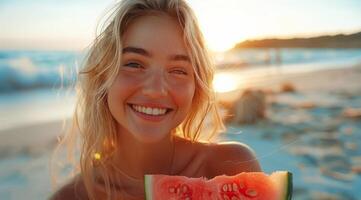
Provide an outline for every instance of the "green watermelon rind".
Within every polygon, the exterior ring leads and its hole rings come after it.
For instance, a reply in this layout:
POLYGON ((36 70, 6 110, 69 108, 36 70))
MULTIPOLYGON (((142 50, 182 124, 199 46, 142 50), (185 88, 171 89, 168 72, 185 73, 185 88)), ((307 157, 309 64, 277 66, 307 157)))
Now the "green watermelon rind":
POLYGON ((153 195, 152 190, 151 186, 152 188, 152 179, 153 175, 145 175, 145 190, 146 200, 150 200, 154 199, 152 197, 153 195))
POLYGON ((284 196, 284 200, 291 200, 292 198, 293 185, 292 182, 292 173, 288 172, 289 171, 284 171, 284 172, 286 177, 284 179, 285 183, 283 184, 283 188, 285 188, 284 196))
POLYGON ((290 200, 292 199, 293 187, 293 177, 292 173, 288 172, 287 173, 287 190, 286 194, 285 198, 286 196, 285 200, 290 200))
POLYGON ((291 200, 292 198, 293 187, 292 180, 292 173, 291 173, 287 171, 276 171, 278 172, 273 172, 270 176, 276 183, 277 184, 279 188, 278 188, 279 190, 284 188, 284 189, 280 195, 280 200, 291 200))

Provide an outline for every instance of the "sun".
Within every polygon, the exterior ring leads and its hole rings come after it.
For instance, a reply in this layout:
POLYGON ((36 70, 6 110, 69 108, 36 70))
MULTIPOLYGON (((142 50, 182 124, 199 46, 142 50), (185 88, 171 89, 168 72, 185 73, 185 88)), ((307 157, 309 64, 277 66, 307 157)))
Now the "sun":
POLYGON ((211 50, 215 52, 224 52, 230 49, 234 46, 234 42, 232 41, 227 41, 227 39, 223 38, 215 38, 213 39, 209 39, 208 45, 211 50))
POLYGON ((224 52, 233 48, 235 44, 239 41, 239 38, 235 39, 237 38, 227 36, 227 34, 221 31, 206 31, 205 38, 207 45, 210 49, 211 50, 215 52, 224 52))
POLYGON ((241 40, 243 39, 243 34, 239 34, 231 33, 230 30, 233 30, 226 23, 218 20, 217 24, 214 20, 213 23, 209 21, 202 21, 206 23, 201 24, 201 28, 204 36, 204 38, 210 50, 216 52, 224 52, 232 48, 237 43, 241 40))

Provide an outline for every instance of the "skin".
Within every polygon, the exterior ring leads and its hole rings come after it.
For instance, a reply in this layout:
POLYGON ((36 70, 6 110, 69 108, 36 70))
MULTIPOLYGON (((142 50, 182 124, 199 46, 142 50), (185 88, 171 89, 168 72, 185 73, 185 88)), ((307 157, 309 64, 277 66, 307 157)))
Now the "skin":
MULTIPOLYGON (((109 108, 113 116, 118 123, 119 147, 112 162, 116 165, 118 169, 127 174, 127 176, 119 175, 122 191, 118 192, 117 196, 129 199, 144 199, 144 184, 141 180, 145 174, 164 174, 181 175, 191 177, 205 177, 210 178, 223 174, 232 175, 247 171, 261 171, 260 167, 254 155, 250 148, 240 143, 208 143, 194 142, 178 137, 173 137, 170 131, 181 123, 190 111, 195 89, 194 76, 191 63, 187 59, 186 49, 182 38, 182 32, 176 20, 166 15, 149 15, 138 18, 131 23, 125 32, 123 38, 123 63, 117 78, 108 93, 108 100, 109 108), (170 108, 172 110, 158 121, 147 120, 136 114, 129 104, 136 104, 145 106, 170 108)), ((79 175, 57 192, 51 199, 86 199, 86 193, 81 179, 79 175)), ((104 198, 106 194, 99 183, 98 198, 104 198)))

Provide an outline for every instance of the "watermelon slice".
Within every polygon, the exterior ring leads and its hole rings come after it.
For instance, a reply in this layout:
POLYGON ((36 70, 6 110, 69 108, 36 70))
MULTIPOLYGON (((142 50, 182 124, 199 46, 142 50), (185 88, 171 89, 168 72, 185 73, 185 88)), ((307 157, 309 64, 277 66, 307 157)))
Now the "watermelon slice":
POLYGON ((183 176, 153 175, 145 175, 145 186, 146 200, 290 200, 292 196, 292 173, 285 171, 277 171, 270 175, 260 172, 241 173, 234 176, 218 176, 210 180, 203 178, 190 178, 183 176))

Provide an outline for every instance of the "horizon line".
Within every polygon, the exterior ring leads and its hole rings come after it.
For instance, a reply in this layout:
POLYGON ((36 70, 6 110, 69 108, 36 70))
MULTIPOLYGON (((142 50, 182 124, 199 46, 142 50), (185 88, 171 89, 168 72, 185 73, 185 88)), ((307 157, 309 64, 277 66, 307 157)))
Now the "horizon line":
MULTIPOLYGON (((0 38, 0 50, 4 51, 9 50, 16 50, 53 51, 86 51, 90 46, 93 40, 87 40, 75 38, 64 38, 60 41, 56 39, 50 39, 48 38, 43 40, 39 38, 32 38, 34 39, 28 38, 0 38), (78 45, 74 45, 74 40, 78 41, 78 45), (37 43, 37 46, 32 44, 37 43)), ((346 31, 337 31, 321 33, 304 33, 285 35, 271 35, 263 37, 250 37, 246 39, 243 39, 235 43, 234 45, 247 41, 251 41, 273 39, 306 39, 325 36, 348 35, 355 34, 361 32, 361 27, 356 30, 346 31)))

